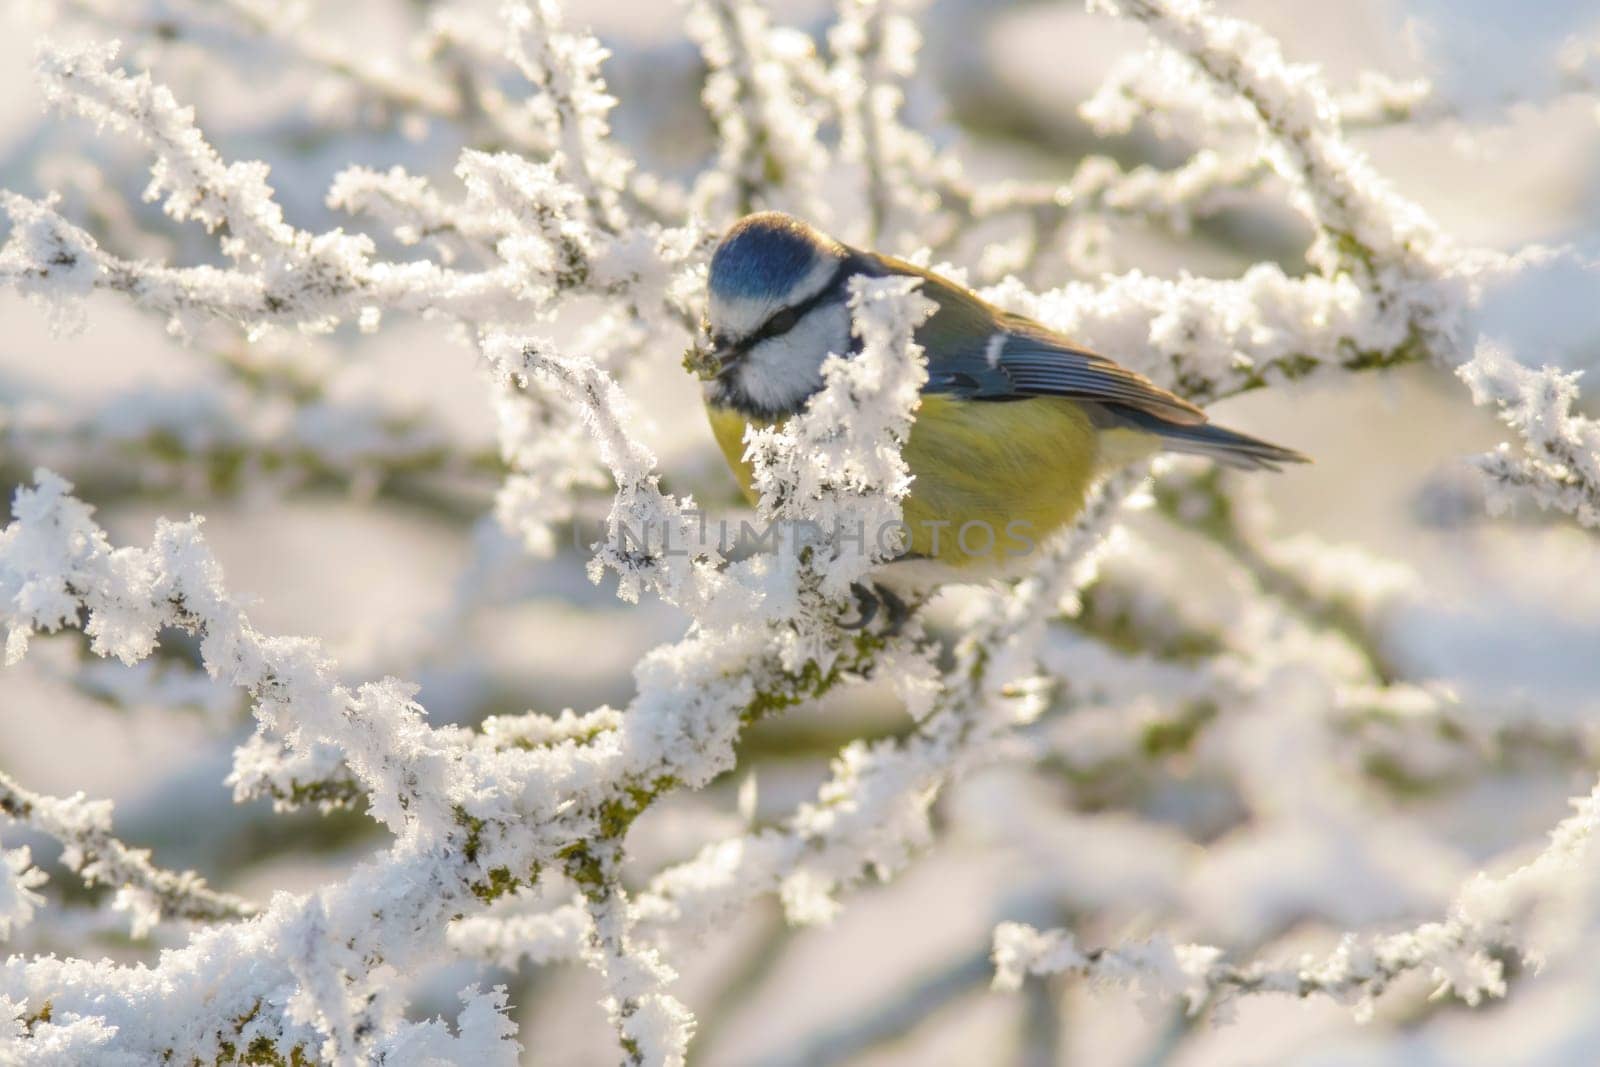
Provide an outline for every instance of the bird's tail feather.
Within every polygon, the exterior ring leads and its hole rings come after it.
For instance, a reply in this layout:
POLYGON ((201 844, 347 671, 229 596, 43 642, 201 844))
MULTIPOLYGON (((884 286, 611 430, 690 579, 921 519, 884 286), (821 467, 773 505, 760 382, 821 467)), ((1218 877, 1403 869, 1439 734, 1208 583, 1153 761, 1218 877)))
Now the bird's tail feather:
POLYGON ((1310 458, 1300 452, 1213 424, 1179 424, 1166 421, 1145 412, 1119 407, 1116 411, 1119 423, 1157 437, 1163 450, 1204 456, 1233 468, 1278 470, 1282 464, 1310 462, 1310 458))

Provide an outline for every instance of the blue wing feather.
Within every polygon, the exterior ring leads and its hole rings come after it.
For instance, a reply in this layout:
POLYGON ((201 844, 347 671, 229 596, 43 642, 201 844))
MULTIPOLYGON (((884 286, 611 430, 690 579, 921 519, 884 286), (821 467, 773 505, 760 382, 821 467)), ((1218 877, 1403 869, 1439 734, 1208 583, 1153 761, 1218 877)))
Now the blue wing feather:
POLYGON ((966 289, 924 269, 896 258, 873 257, 884 274, 909 274, 923 279, 922 292, 938 304, 938 310, 918 331, 917 338, 929 355, 927 392, 952 394, 980 400, 1019 399, 1032 396, 1059 396, 1126 407, 1183 425, 1203 424, 1206 416, 1197 407, 1110 359, 1070 343, 1064 337, 1031 320, 997 309, 966 289))

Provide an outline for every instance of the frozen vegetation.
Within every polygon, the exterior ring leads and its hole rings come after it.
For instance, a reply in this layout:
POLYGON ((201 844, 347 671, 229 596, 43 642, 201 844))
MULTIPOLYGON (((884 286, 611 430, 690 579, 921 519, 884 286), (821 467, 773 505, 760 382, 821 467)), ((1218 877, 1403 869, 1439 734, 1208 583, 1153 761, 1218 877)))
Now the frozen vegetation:
MULTIPOLYGON (((976 954, 797 1046, 748 1044, 728 1061, 837 1062, 927 1024, 965 997, 1028 997, 1022 1051, 1067 1062, 1058 1005, 1078 980, 1131 989, 1148 1004, 1146 1062, 1232 1062, 1200 1021, 1259 1027, 1256 1001, 1326 999, 1369 1023, 1353 1050, 1375 1064, 1450 1053, 1459 1022, 1499 998, 1594 997, 1600 934, 1597 749, 1583 678, 1512 706, 1479 676, 1445 676, 1419 663, 1411 631, 1448 644, 1440 599, 1402 562, 1310 534, 1281 536, 1265 488, 1184 461, 1142 466, 1109 480, 1024 580, 959 589, 897 631, 848 629, 852 587, 891 549, 839 533, 895 523, 909 479, 900 455, 925 373, 913 332, 929 308, 909 278, 857 283, 851 298, 860 356, 832 361, 806 414, 747 440, 762 501, 747 522, 810 530, 805 551, 760 552, 702 535, 728 487, 659 452, 662 439, 706 434, 659 398, 701 321, 707 256, 723 226, 756 207, 788 209, 843 237, 932 263, 1201 404, 1421 370, 1449 408, 1483 407, 1503 424, 1503 444, 1467 458, 1434 507, 1588 550, 1600 524, 1600 430, 1578 389, 1600 273, 1579 243, 1481 247, 1444 230, 1353 144, 1351 131, 1443 122, 1590 93, 1594 50, 1568 46, 1557 75, 1509 104, 1374 70, 1338 86, 1256 25, 1195 0, 1090 0, 1091 12, 1145 33, 1078 111, 1109 144, 1141 130, 1167 147, 1167 162, 1127 165, 1093 154, 1056 179, 1009 178, 941 114, 923 57, 923 1, 851 0, 794 26, 754 0, 690 0, 679 41, 645 57, 609 56, 574 3, 386 5, 371 43, 276 0, 53 0, 35 71, 53 120, 99 131, 48 195, 0 192, 8 222, 0 278, 70 334, 113 299, 157 318, 210 372, 194 386, 101 391, 71 408, 9 402, 0 414, 12 512, 0 539, 0 601, 8 672, 49 655, 53 680, 117 707, 200 708, 232 753, 204 807, 230 792, 252 827, 339 820, 353 838, 292 892, 201 857, 202 872, 170 869, 119 829, 109 800, 41 793, 23 763, 1 772, 0 1061, 41 1064, 550 1062, 516 1019, 589 968, 608 1055, 636 1065, 696 1061, 710 1021, 677 973, 738 928, 757 941, 744 984, 785 950, 786 927, 835 924, 878 889, 952 848, 1005 883, 976 954), (235 586, 190 509, 314 499, 332 486, 364 506, 470 515, 466 566, 419 657, 359 678, 321 641, 259 623, 272 592, 235 586), (680 635, 637 658, 626 704, 555 712, 533 686, 476 713, 430 715, 418 673, 465 653, 474 621, 520 598, 518 568, 585 572, 627 603, 588 626, 596 650, 618 619, 665 605, 680 635), (430 412, 330 384, 352 345, 372 352, 420 318, 452 340, 427 358, 476 365, 495 438, 466 444, 430 412), (1256 205, 1307 245, 1222 277, 1105 263, 1104 250, 1133 229, 1191 242, 1221 214, 1256 205), (159 73, 167 62, 191 85, 206 64, 284 70, 317 92, 247 135, 215 140, 159 73), (701 156, 653 162, 650 137, 623 129, 608 67, 677 63, 699 92, 701 156), (836 751, 809 795, 776 810, 757 796, 751 737, 825 699, 836 751), (1566 818, 1546 803, 1519 839, 1462 836, 1461 818, 1562 789, 1577 795, 1566 818), (360 139, 324 187, 250 157, 253 142, 339 154, 339 130, 360 139), (131 506, 167 513, 146 537, 100 515, 131 506), (775 899, 784 923, 755 936, 739 924, 775 899), (851 714, 853 700, 894 704, 893 725, 851 714), (739 814, 685 798, 737 792, 739 814)), ((1526 1025, 1528 1062, 1572 1063, 1600 1053, 1592 1017, 1526 1025)), ((637 101, 630 124, 683 122, 665 99, 637 101)), ((6 714, 49 719, 15 697, 6 714)))

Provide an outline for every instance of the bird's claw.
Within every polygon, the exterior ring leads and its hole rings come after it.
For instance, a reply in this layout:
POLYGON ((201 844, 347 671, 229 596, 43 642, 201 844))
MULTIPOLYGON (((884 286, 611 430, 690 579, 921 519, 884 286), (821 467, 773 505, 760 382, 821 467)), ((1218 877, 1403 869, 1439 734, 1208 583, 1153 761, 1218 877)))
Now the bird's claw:
POLYGON ((911 609, 904 599, 885 586, 879 585, 876 588, 879 598, 887 613, 887 624, 885 628, 885 636, 894 637, 900 634, 911 615, 911 609))
POLYGON ((879 615, 881 609, 885 615, 885 623, 880 632, 883 637, 895 637, 901 633, 911 614, 911 609, 899 595, 882 585, 875 583, 869 585, 853 582, 850 588, 856 604, 858 616, 855 620, 839 622, 840 628, 849 631, 866 630, 879 615))
POLYGON ((880 604, 880 599, 872 589, 860 583, 852 583, 850 589, 855 601, 858 617, 854 622, 841 620, 838 624, 840 628, 848 631, 865 630, 876 617, 880 604))

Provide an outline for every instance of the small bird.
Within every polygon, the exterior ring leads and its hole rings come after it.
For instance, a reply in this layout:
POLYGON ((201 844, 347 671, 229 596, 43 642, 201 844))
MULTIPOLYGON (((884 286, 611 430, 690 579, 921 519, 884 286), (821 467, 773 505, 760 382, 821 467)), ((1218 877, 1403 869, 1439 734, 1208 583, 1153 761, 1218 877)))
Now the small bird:
POLYGON ((773 425, 799 412, 823 385, 822 366, 829 353, 847 355, 860 348, 851 331, 848 282, 855 276, 908 275, 922 280, 920 291, 938 307, 914 334, 925 353, 928 377, 903 456, 913 479, 902 509, 910 537, 906 555, 889 566, 901 572, 910 560, 926 563, 912 585, 1016 572, 1032 550, 1075 517, 1095 479, 1161 450, 1203 455, 1235 468, 1266 469, 1308 460, 1298 452, 1210 424, 1201 409, 1102 355, 1086 350, 1039 323, 993 306, 962 285, 900 259, 850 247, 781 212, 746 215, 726 232, 711 259, 706 330, 709 348, 699 364, 712 431, 747 496, 754 502, 751 468, 743 457, 745 427, 773 425))

